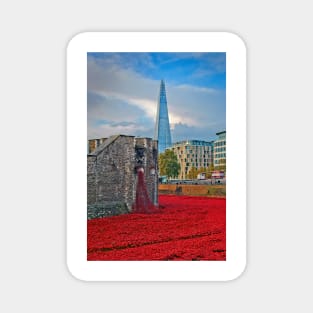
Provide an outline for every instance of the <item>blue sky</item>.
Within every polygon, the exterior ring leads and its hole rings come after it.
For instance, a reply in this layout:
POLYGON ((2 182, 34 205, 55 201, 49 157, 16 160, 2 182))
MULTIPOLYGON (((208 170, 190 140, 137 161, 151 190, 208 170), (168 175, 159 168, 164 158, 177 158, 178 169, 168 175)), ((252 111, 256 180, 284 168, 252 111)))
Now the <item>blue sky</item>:
POLYGON ((164 78, 166 90, 170 124, 173 142, 189 139, 212 140, 216 138, 215 133, 226 129, 226 53, 87 53, 88 62, 87 81, 88 93, 87 97, 88 111, 88 139, 106 137, 117 134, 132 135, 146 137, 153 137, 160 81, 164 78))

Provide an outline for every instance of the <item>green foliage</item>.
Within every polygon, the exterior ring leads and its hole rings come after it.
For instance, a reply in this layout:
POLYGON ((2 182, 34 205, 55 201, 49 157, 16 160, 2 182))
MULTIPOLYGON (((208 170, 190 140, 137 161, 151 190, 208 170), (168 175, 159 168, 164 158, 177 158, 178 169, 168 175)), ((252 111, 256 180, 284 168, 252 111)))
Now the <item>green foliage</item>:
POLYGON ((212 162, 207 169, 207 173, 206 171, 207 175, 207 178, 211 178, 213 170, 214 171, 215 170, 214 165, 212 162))
POLYGON ((192 179, 196 179, 197 177, 198 171, 196 167, 192 167, 189 171, 187 175, 187 178, 192 179))
POLYGON ((178 161, 177 157, 173 151, 168 149, 165 152, 160 154, 158 160, 159 169, 160 171, 160 175, 165 175, 171 178, 175 178, 178 177, 180 170, 180 165, 178 161))
POLYGON ((206 173, 206 168, 204 167, 199 167, 201 168, 197 170, 198 174, 202 173, 206 173))

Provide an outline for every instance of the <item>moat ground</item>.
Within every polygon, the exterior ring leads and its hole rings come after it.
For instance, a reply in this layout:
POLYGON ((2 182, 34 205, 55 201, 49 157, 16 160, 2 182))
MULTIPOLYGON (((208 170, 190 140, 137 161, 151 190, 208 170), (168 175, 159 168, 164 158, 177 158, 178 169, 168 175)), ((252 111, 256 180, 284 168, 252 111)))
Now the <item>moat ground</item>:
POLYGON ((127 214, 103 218, 88 220, 88 254, 87 259, 91 261, 112 260, 190 260, 226 260, 226 197, 183 196, 159 194, 159 212, 151 214, 127 214))
POLYGON ((165 194, 187 195, 198 196, 221 197, 226 197, 226 185, 195 185, 173 184, 159 184, 158 188, 159 192, 160 195, 165 194))

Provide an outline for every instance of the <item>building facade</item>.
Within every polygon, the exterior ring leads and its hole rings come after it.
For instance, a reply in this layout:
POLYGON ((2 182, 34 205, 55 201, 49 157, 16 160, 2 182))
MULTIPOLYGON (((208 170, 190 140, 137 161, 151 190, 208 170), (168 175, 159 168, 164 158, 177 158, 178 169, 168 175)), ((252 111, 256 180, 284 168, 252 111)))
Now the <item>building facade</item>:
POLYGON ((214 141, 214 167, 226 166, 226 131, 222 131, 215 134, 219 137, 214 141))
POLYGON ((180 173, 178 179, 186 179, 189 172, 193 167, 197 169, 209 167, 213 162, 213 142, 210 142, 198 140, 188 140, 175 143, 170 149, 174 151, 175 155, 176 155, 181 168, 180 173))
POLYGON ((170 129, 168 113, 167 100, 166 95, 165 84, 163 80, 162 79, 160 86, 159 98, 158 99, 157 113, 155 125, 154 140, 158 140, 158 152, 160 153, 164 152, 166 148, 170 147, 172 144, 171 134, 170 129))

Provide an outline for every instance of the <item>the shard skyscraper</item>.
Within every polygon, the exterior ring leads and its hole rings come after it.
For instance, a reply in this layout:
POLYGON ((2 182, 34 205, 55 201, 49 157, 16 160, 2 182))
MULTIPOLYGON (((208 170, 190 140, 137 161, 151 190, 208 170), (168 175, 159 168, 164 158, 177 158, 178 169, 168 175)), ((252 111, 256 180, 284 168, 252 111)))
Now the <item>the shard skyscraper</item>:
POLYGON ((167 103, 165 87, 164 81, 162 80, 161 80, 159 96, 158 101, 157 113, 155 127, 154 139, 159 141, 158 142, 158 152, 160 153, 164 152, 166 148, 170 147, 172 144, 170 129, 169 123, 167 103))

